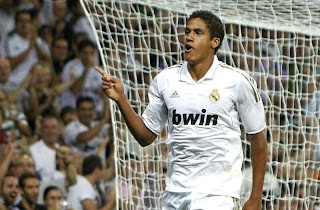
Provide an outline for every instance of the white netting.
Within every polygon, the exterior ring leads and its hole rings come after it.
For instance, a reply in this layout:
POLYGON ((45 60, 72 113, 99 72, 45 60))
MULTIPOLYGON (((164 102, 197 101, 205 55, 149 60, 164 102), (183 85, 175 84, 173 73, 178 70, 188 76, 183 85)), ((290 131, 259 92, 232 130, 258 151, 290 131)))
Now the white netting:
MULTIPOLYGON (((284 0, 280 1, 254 0, 231 1, 167 0, 122 1, 82 0, 83 5, 92 24, 102 58, 104 68, 113 75, 122 79, 127 88, 127 95, 134 109, 141 115, 148 102, 147 91, 152 78, 163 68, 183 61, 183 50, 182 43, 186 18, 192 11, 199 9, 211 10, 220 17, 225 25, 226 35, 223 46, 218 55, 220 59, 229 64, 248 71, 257 81, 265 107, 267 123, 266 135, 269 147, 269 160, 264 189, 263 202, 263 209, 314 209, 319 208, 320 189, 318 185, 320 176, 319 172, 318 135, 320 94, 319 87, 320 77, 319 58, 320 44, 320 1, 284 0)), ((116 180, 118 201, 117 205, 119 209, 160 209, 160 197, 163 191, 167 160, 165 145, 166 131, 154 144, 142 149, 131 136, 116 105, 112 103, 113 121, 115 142, 116 180)), ((245 157, 243 166, 244 182, 242 202, 247 199, 251 184, 251 171, 249 155, 250 148, 243 134, 243 145, 245 157)))

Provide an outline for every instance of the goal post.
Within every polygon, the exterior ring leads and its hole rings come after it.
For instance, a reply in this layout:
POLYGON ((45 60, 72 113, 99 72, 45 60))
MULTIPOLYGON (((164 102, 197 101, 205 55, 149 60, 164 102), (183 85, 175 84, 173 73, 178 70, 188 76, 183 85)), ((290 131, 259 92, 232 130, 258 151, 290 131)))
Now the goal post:
MULTIPOLYGON (((210 10, 220 17, 224 25, 226 34, 223 45, 217 54, 220 60, 246 71, 255 78, 264 104, 267 126, 265 133, 268 143, 268 167, 265 180, 263 196, 263 209, 312 209, 319 205, 320 190, 318 186, 320 177, 319 132, 320 102, 320 2, 316 0, 304 1, 287 0, 281 1, 253 0, 234 1, 186 0, 80 0, 93 29, 101 57, 103 68, 123 81, 128 99, 137 113, 142 114, 148 103, 148 88, 155 75, 164 68, 182 62, 184 58, 182 41, 187 17, 195 10, 201 9, 210 10)), ((166 131, 150 146, 143 148, 138 145, 126 126, 119 110, 115 103, 111 103, 112 120, 115 150, 117 209, 161 209, 161 195, 165 187, 165 177, 167 164, 166 131)), ((250 147, 244 131, 242 135, 244 156, 243 169, 244 180, 241 201, 243 204, 248 198, 252 183, 250 153, 250 147)))

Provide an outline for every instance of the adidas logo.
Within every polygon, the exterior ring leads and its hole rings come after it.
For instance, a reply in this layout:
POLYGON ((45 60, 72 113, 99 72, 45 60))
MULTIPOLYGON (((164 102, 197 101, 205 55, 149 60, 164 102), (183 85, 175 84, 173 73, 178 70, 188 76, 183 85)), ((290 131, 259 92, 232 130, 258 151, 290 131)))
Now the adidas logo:
POLYGON ((171 95, 170 98, 179 98, 180 97, 177 92, 178 91, 174 91, 171 95))

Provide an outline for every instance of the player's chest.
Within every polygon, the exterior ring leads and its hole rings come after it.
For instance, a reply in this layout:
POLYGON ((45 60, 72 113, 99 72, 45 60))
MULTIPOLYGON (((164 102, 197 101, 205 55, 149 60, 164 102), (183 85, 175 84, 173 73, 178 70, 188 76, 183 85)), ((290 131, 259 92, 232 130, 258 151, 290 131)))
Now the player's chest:
POLYGON ((163 92, 163 96, 168 109, 169 110, 177 109, 178 110, 188 110, 192 111, 201 110, 205 109, 211 112, 227 111, 234 107, 234 102, 236 97, 234 88, 230 86, 226 85, 221 85, 218 83, 210 82, 206 82, 199 84, 192 84, 184 82, 182 83, 178 83, 165 89, 163 92))

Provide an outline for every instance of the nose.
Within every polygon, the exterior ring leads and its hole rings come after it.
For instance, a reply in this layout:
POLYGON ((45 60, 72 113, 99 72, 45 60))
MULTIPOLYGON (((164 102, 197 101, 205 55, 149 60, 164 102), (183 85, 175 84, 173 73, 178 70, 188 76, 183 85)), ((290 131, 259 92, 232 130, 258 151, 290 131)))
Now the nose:
POLYGON ((187 42, 192 41, 193 41, 194 37, 193 32, 188 32, 190 33, 185 34, 185 39, 187 42))
POLYGON ((188 40, 192 40, 191 33, 189 33, 185 35, 185 38, 188 42, 188 40))

